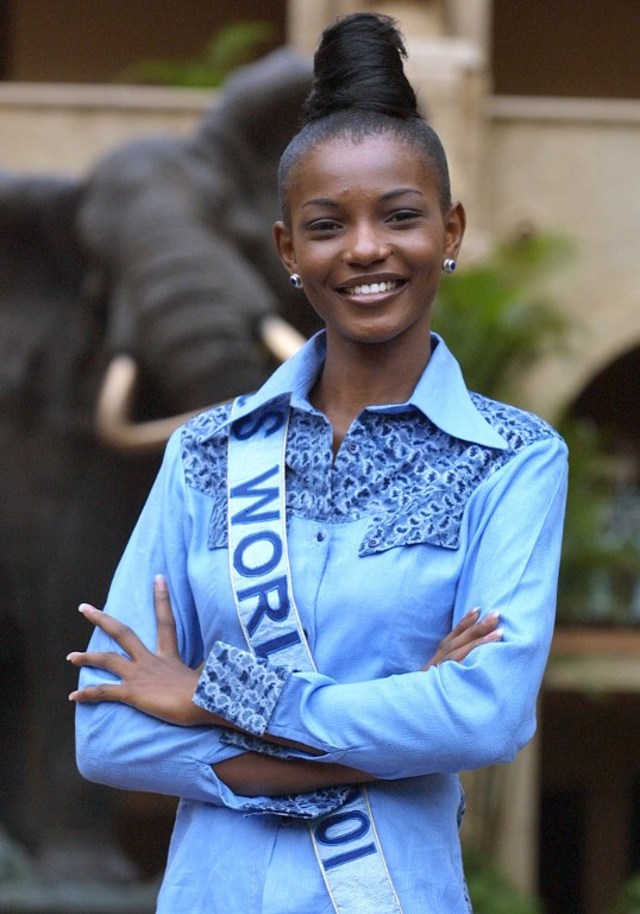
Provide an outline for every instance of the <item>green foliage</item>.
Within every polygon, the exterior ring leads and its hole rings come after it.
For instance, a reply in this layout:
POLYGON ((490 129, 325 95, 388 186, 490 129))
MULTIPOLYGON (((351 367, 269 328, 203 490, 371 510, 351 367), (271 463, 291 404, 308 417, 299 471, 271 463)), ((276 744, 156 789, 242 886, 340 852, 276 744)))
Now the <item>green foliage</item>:
POLYGON ((614 449, 604 432, 590 422, 566 420, 560 427, 569 447, 570 455, 570 480, 559 587, 559 619, 564 622, 581 621, 601 621, 623 623, 637 621, 640 611, 640 496, 633 488, 616 482, 618 472, 614 449))
POLYGON ((154 59, 143 60, 126 68, 118 74, 115 81, 122 83, 140 83, 193 88, 218 88, 232 70, 255 59, 275 37, 275 28, 271 23, 264 21, 244 21, 225 26, 207 43, 200 57, 191 60, 177 61, 154 59))
POLYGON ((624 888, 619 899, 617 904, 614 908, 612 914, 640 914, 640 874, 636 874, 629 881, 624 888))
POLYGON ((492 864, 488 863, 477 853, 465 851, 465 871, 474 914, 543 914, 542 907, 537 899, 524 895, 516 890, 511 884, 492 864))
POLYGON ((564 240, 552 235, 528 234, 500 244, 487 260, 457 272, 451 279, 445 277, 441 283, 434 314, 434 329, 441 333, 460 362, 468 385, 471 389, 499 399, 509 399, 509 390, 516 378, 552 347, 560 343, 566 331, 566 325, 553 303, 537 288, 537 281, 552 267, 567 256, 568 246, 564 240))

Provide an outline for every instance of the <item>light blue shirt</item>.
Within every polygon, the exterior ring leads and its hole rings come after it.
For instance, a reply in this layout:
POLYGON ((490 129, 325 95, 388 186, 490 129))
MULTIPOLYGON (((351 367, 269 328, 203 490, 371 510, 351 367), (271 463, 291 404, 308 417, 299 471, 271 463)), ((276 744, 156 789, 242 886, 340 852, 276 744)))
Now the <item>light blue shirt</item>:
MULTIPOLYGON (((324 334, 319 334, 242 404, 244 416, 287 394, 292 398, 286 461, 288 538, 294 595, 318 672, 279 671, 279 688, 260 695, 260 664, 256 664, 257 685, 248 704, 226 645, 247 649, 232 597, 227 554, 226 465, 229 407, 223 406, 196 417, 172 437, 157 479, 114 578, 106 608, 155 646, 152 578, 159 571, 167 576, 183 659, 194 667, 207 660, 196 700, 232 719, 256 712, 255 737, 267 731, 319 749, 321 760, 361 768, 382 779, 368 789, 379 836, 404 914, 468 913, 458 834, 462 797, 457 772, 511 759, 534 733, 536 700, 552 636, 567 473, 566 447, 556 432, 536 416, 467 391, 455 359, 435 334, 430 361, 407 404, 367 408, 353 423, 334 461, 331 429, 325 417, 310 405, 307 397, 324 360, 324 334), (447 632, 474 606, 500 614, 504 640, 478 647, 462 663, 450 662, 420 671, 447 632), (221 682, 237 701, 232 712, 215 701, 215 684, 221 682)), ((179 728, 113 702, 77 708, 77 761, 84 776, 113 786, 175 795, 181 799, 158 909, 161 914, 331 914, 331 906, 302 816, 312 814, 316 798, 237 797, 213 774, 212 765, 239 753, 218 728, 179 728)), ((82 686, 111 678, 106 672, 84 669, 82 686)), ((97 630, 90 650, 117 649, 97 630)))

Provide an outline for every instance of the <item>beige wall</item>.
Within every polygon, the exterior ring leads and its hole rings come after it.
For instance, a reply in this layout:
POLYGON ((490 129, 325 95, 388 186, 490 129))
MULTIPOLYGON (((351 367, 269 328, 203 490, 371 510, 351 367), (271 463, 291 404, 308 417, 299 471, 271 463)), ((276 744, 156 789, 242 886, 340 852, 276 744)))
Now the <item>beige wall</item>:
POLYGON ((637 178, 640 143, 640 102, 543 99, 494 99, 491 105, 485 152, 485 197, 482 212, 486 214, 487 228, 498 234, 508 233, 523 221, 541 229, 563 233, 574 245, 573 256, 546 286, 575 325, 572 351, 545 363, 526 379, 523 389, 532 408, 552 417, 574 398, 594 374, 640 342, 640 260, 637 253, 640 234, 640 182, 637 178))
POLYGON ((215 92, 188 90, 167 90, 149 87, 79 86, 47 84, 0 84, 0 169, 23 172, 80 174, 90 167, 104 153, 137 137, 165 133, 185 135, 191 132, 205 108, 215 101, 215 92))

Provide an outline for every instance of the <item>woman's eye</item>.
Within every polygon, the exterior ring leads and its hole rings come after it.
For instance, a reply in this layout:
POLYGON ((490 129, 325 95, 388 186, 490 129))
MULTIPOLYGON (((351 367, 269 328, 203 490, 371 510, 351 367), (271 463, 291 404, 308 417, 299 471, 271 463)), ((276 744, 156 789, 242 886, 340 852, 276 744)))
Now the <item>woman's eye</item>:
POLYGON ((329 232, 334 231, 339 228, 339 224, 333 220, 327 219, 320 219, 308 224, 307 229, 312 232, 329 232))
POLYGON ((392 222, 404 222, 412 220, 419 218, 420 214, 419 212, 411 210, 403 210, 392 213, 389 217, 387 221, 392 222))

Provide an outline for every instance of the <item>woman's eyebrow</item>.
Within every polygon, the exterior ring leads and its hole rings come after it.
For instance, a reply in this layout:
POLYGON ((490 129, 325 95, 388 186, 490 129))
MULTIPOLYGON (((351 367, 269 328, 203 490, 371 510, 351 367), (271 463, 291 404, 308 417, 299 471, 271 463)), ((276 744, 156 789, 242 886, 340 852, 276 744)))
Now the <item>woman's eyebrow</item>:
POLYGON ((424 196, 423 192, 416 188, 410 187, 403 187, 394 189, 387 192, 381 196, 381 200, 385 201, 400 196, 411 194, 418 195, 422 197, 424 196))
MULTIPOLYGON (((417 195, 423 197, 423 192, 416 188, 408 187, 400 187, 402 188, 393 189, 381 195, 380 199, 384 201, 405 195, 417 195)), ((338 202, 330 198, 314 198, 303 203, 302 207, 314 206, 335 207, 339 206, 338 202)))
POLYGON ((338 205, 337 201, 333 200, 330 198, 314 198, 303 203, 302 207, 312 206, 315 205, 329 207, 337 207, 338 205))

